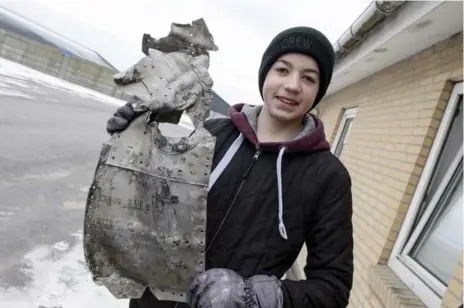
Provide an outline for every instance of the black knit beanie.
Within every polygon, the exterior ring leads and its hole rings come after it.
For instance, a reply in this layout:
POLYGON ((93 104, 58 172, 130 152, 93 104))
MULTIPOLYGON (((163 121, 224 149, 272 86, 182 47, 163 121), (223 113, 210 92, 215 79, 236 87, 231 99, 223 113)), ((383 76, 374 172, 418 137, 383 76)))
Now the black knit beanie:
POLYGON ((325 35, 315 29, 308 27, 295 27, 283 31, 276 36, 271 42, 265 51, 263 55, 259 71, 259 87, 262 98, 263 84, 269 70, 278 58, 287 53, 291 52, 304 54, 312 57, 318 64, 320 72, 320 83, 318 93, 311 109, 315 107, 324 96, 331 81, 335 59, 335 54, 332 45, 325 35))

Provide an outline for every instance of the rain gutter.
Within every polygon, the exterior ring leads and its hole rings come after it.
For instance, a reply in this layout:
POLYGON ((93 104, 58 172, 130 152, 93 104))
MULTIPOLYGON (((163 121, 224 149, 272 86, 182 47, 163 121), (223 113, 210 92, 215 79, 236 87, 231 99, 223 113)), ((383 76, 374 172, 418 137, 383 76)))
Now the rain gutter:
POLYGON ((354 22, 341 36, 333 45, 336 57, 336 63, 337 63, 344 58, 361 43, 362 43, 374 28, 378 25, 387 17, 402 7, 407 1, 373 1, 365 10, 354 22))

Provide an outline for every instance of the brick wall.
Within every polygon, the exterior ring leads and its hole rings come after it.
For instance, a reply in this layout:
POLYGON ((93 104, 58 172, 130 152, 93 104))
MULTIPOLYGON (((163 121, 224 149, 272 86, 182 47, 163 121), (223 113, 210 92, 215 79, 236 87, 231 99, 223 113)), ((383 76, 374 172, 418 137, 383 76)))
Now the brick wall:
POLYGON ((448 285, 448 289, 444 296, 441 308, 456 308, 462 303, 463 295, 463 261, 464 255, 461 255, 461 258, 459 264, 457 264, 454 272, 454 276, 451 280, 448 285))
MULTIPOLYGON (((373 280, 369 279, 372 266, 386 264, 425 163, 453 86, 453 81, 463 81, 463 38, 461 33, 437 44, 411 57, 381 71, 326 98, 320 105, 320 115, 324 123, 330 142, 334 140, 344 108, 359 106, 350 134, 349 141, 344 147, 341 159, 349 170, 353 181, 354 213, 353 217, 355 246, 354 250, 355 260, 354 286, 350 300, 350 307, 408 307, 400 303, 386 303, 373 292, 372 284, 373 280)), ((448 294, 443 302, 451 301, 453 297, 448 294)), ((454 302, 449 307, 454 308, 454 302)))

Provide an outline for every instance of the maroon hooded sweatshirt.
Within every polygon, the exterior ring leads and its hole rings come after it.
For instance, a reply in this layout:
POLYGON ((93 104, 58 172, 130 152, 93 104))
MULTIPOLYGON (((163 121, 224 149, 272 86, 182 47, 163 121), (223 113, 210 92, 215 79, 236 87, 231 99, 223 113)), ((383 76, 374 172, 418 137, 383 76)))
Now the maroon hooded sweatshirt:
MULTIPOLYGON (((239 147, 211 189, 208 196, 206 268, 229 268, 246 278, 255 275, 270 275, 281 278, 294 263, 305 243, 308 253, 304 270, 307 279, 299 281, 282 280, 284 299, 284 308, 341 308, 347 306, 353 278, 353 247, 351 179, 345 167, 330 151, 330 146, 325 136, 323 123, 315 115, 308 115, 302 132, 293 141, 282 143, 260 143, 255 135, 257 117, 261 108, 240 104, 231 107, 229 111, 230 118, 209 120, 205 125, 217 139, 213 164, 213 170, 235 142, 239 147)), ((131 300, 131 307, 136 308, 188 307, 183 304, 159 301, 147 290, 141 299, 131 300)))

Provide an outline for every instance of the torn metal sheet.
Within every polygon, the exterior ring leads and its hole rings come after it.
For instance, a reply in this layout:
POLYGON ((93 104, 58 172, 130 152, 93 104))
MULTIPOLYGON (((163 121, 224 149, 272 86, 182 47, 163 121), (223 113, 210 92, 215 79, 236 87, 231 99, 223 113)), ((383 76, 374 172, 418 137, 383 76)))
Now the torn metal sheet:
POLYGON ((105 286, 116 298, 139 298, 148 286, 158 299, 185 302, 189 284, 197 273, 204 271, 206 230, 206 205, 209 178, 216 140, 203 126, 203 121, 208 117, 212 102, 212 80, 208 72, 209 64, 209 51, 217 49, 204 21, 200 19, 190 25, 172 24, 169 35, 159 40, 151 39, 148 47, 145 34, 146 56, 129 69, 116 75, 114 79, 123 91, 134 96, 134 110, 147 111, 134 120, 126 130, 113 136, 102 148, 87 200, 84 231, 84 247, 86 260, 95 282, 105 286), (176 138, 163 136, 158 127, 161 122, 179 123, 183 111, 189 116, 195 128, 188 137, 176 138))

